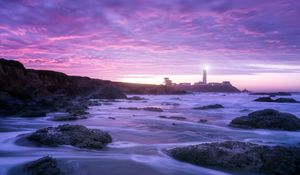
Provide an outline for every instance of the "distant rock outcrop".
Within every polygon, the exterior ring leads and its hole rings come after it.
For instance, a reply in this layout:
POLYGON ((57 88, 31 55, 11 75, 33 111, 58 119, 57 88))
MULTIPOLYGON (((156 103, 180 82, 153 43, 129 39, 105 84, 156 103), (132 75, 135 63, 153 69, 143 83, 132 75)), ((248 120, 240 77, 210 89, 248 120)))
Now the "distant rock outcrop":
POLYGON ((45 146, 71 145, 75 147, 84 148, 101 149, 107 144, 113 141, 110 135, 106 132, 102 131, 98 129, 89 129, 83 126, 79 125, 71 125, 65 124, 67 125, 61 125, 57 127, 50 127, 42 129, 40 129, 30 135, 26 137, 26 139, 38 145, 45 146))
POLYGON ((300 102, 292 98, 277 98, 279 99, 275 99, 274 102, 279 103, 298 103, 300 102))
POLYGON ((279 98, 274 100, 270 97, 260 97, 256 99, 253 101, 262 102, 268 102, 283 103, 299 103, 299 101, 294 100, 296 99, 290 98, 279 98))
POLYGON ((292 147, 287 147, 277 146, 273 147, 260 145, 249 143, 234 141, 227 141, 225 142, 207 143, 196 145, 176 148, 168 150, 167 149, 167 153, 176 159, 198 165, 203 166, 219 168, 236 171, 249 172, 255 172, 264 173, 272 175, 291 175, 300 174, 300 148, 292 147))
POLYGON ((260 102, 273 102, 273 99, 270 97, 260 97, 256 99, 253 101, 260 102))
POLYGON ((209 105, 200 107, 195 107, 192 109, 198 110, 202 110, 215 109, 224 108, 224 106, 220 104, 211 104, 213 105, 209 105))
POLYGON ((257 111, 251 113, 246 116, 238 117, 232 120, 229 126, 233 127, 242 128, 252 128, 265 129, 286 130, 291 131, 300 130, 300 119, 293 115, 288 113, 284 113, 271 109, 266 109, 257 111))
POLYGON ((252 92, 246 89, 244 89, 240 92, 245 93, 250 93, 252 92))
POLYGON ((262 92, 259 92, 255 93, 251 93, 248 95, 267 95, 272 97, 279 96, 291 96, 292 94, 288 92, 276 92, 268 93, 262 92))

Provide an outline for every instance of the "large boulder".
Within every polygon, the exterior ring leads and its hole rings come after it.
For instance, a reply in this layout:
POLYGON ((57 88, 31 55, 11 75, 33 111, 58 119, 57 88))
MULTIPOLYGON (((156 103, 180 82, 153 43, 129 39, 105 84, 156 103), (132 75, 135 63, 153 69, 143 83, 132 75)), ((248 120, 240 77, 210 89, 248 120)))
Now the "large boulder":
POLYGON ((76 147, 83 148, 101 149, 108 143, 112 142, 112 139, 110 135, 106 132, 102 131, 98 129, 89 129, 84 126, 78 125, 71 125, 67 124, 65 125, 61 125, 57 127, 51 127, 40 129, 25 138, 28 138, 26 139, 38 145, 45 146, 71 145, 76 147))
POLYGON ((288 113, 284 113, 271 109, 266 109, 257 111, 251 113, 246 116, 238 117, 232 120, 229 126, 233 127, 242 128, 255 128, 266 129, 285 130, 292 131, 299 130, 300 128, 300 119, 293 115, 288 113))
POLYGON ((32 175, 60 175, 62 174, 59 168, 58 168, 56 160, 51 157, 47 156, 26 164, 25 163, 24 170, 28 172, 32 175))
POLYGON ((199 107, 192 108, 198 110, 202 110, 215 109, 224 108, 224 106, 220 104, 214 104, 205 106, 199 107))
POLYGON ((227 142, 213 143, 207 143, 196 145, 176 148, 168 150, 167 149, 167 153, 176 159, 198 165, 202 166, 220 168, 230 170, 238 171, 257 172, 269 174, 274 175, 291 175, 300 174, 300 148, 292 147, 287 147, 277 146, 273 147, 235 141, 225 141, 227 142))

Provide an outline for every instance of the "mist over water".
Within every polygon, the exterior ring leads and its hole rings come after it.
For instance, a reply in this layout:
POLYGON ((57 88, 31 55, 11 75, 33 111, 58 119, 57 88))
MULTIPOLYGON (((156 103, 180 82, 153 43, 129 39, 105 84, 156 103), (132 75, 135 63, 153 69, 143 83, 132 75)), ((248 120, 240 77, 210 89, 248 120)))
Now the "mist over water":
MULTIPOLYGON (((134 101, 126 100, 118 100, 114 102, 104 103, 100 106, 91 106, 89 110, 91 116, 87 119, 74 121, 60 122, 49 121, 52 114, 42 118, 0 118, 0 174, 22 174, 22 170, 18 166, 24 163, 49 155, 58 160, 61 170, 67 174, 82 175, 115 175, 119 174, 126 175, 138 174, 149 175, 197 175, 201 174, 205 175, 242 174, 234 172, 224 172, 219 170, 196 166, 175 160, 165 154, 163 150, 179 146, 227 140, 247 141, 260 144, 298 146, 300 141, 300 132, 276 131, 257 129, 250 130, 231 128, 227 126, 232 119, 260 109, 271 108, 283 112, 288 112, 300 117, 300 104, 278 103, 261 103, 252 101, 258 97, 245 94, 204 93, 200 94, 178 95, 144 95, 145 100, 134 101), (70 146, 48 147, 36 147, 19 140, 25 135, 44 127, 61 125, 66 123, 83 125, 92 128, 97 128, 109 132, 113 139, 112 143, 102 150, 95 150, 81 149, 70 146), (155 112, 140 110, 131 110, 119 109, 119 107, 157 107, 162 108, 165 112, 155 112), (197 110, 191 108, 217 103, 224 105, 223 109, 197 110), (205 123, 198 122, 199 120, 206 121, 205 123)), ((300 94, 293 94, 292 98, 300 101, 300 94)))

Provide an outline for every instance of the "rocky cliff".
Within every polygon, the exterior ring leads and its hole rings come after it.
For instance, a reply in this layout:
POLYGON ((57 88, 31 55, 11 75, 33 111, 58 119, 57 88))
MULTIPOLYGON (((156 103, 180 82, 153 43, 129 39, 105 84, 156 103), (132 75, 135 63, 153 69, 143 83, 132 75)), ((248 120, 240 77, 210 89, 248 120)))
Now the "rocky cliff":
POLYGON ((126 98, 125 93, 146 94, 165 94, 184 93, 181 91, 175 91, 174 89, 156 85, 143 85, 108 81, 77 76, 69 76, 64 73, 46 70, 37 70, 27 69, 19 62, 11 60, 0 59, 0 116, 8 116, 12 115, 23 116, 42 116, 51 111, 59 111, 72 113, 75 115, 84 113, 83 111, 87 108, 89 98, 100 98, 111 99, 126 98))

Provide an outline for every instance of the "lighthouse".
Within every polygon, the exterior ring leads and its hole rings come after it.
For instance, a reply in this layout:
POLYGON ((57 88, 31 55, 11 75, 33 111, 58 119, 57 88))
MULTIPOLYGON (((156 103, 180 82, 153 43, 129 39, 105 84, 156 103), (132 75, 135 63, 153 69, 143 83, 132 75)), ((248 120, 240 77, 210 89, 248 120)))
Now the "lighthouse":
POLYGON ((203 70, 203 84, 207 84, 207 69, 206 66, 203 70))

